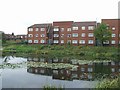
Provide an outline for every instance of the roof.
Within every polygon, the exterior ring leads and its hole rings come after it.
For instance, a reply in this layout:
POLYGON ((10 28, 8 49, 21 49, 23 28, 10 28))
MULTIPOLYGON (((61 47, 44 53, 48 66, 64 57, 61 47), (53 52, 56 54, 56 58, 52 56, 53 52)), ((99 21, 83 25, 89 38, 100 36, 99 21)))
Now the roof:
POLYGON ((75 22, 74 21, 73 26, 87 26, 92 25, 96 25, 98 23, 95 21, 87 21, 85 22, 75 22))
POLYGON ((36 24, 32 25, 29 27, 27 28, 34 27, 45 27, 52 26, 52 23, 47 23, 45 24, 36 24))

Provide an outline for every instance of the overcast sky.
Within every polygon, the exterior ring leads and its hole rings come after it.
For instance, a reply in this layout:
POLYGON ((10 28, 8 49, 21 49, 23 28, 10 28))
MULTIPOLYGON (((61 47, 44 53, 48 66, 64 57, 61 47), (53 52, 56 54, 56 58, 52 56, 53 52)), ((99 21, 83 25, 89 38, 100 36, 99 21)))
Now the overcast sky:
POLYGON ((97 20, 99 23, 101 20, 102 19, 111 19, 118 18, 118 3, 120 0, 0 0, 0 31, 4 31, 6 33, 10 33, 10 35, 13 31, 16 34, 27 34, 27 27, 28 27, 34 24, 43 23, 51 23, 54 21, 93 21, 97 20))

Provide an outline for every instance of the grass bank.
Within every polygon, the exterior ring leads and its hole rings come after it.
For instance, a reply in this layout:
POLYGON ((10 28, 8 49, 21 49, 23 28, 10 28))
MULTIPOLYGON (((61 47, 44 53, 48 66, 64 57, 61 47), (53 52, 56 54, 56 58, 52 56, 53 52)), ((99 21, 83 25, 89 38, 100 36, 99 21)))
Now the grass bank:
POLYGON ((97 46, 93 47, 85 46, 80 46, 64 45, 65 46, 57 45, 31 45, 19 44, 15 44, 13 45, 5 46, 3 50, 3 53, 11 53, 13 52, 23 54, 27 54, 32 55, 30 54, 41 55, 47 55, 57 57, 65 57, 63 56, 70 57, 74 57, 78 58, 82 60, 118 60, 120 57, 118 47, 100 47, 102 46, 98 47, 97 46))
POLYGON ((103 80, 97 85, 96 90, 112 90, 110 89, 116 90, 116 89, 120 90, 120 77, 113 79, 105 79, 103 80))

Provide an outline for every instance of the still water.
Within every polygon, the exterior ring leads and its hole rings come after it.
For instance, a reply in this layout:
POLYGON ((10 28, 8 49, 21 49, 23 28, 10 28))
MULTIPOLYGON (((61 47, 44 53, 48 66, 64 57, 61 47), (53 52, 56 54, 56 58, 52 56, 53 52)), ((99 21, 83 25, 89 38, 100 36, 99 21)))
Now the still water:
POLYGON ((39 57, 21 57, 11 56, 7 56, 2 58, 2 63, 3 65, 1 69, 2 71, 2 88, 42 88, 47 85, 52 86, 67 88, 94 88, 101 78, 107 78, 105 77, 113 78, 117 77, 120 71, 120 62, 115 62, 111 61, 105 62, 85 62, 79 63, 83 60, 70 59, 66 58, 59 58, 39 57), (73 69, 67 68, 58 68, 40 67, 36 67, 32 66, 32 65, 28 67, 28 62, 32 62, 36 63, 41 62, 46 64, 57 63, 61 63, 75 65, 78 67, 73 69))

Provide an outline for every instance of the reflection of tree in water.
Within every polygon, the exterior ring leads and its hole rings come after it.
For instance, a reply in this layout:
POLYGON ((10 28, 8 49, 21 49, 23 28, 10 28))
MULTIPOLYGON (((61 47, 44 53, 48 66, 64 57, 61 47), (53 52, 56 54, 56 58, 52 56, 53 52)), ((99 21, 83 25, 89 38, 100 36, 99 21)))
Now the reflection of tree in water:
POLYGON ((109 65, 105 65, 102 63, 95 63, 94 69, 95 77, 99 79, 103 78, 110 77, 111 72, 112 74, 111 69, 109 65))

